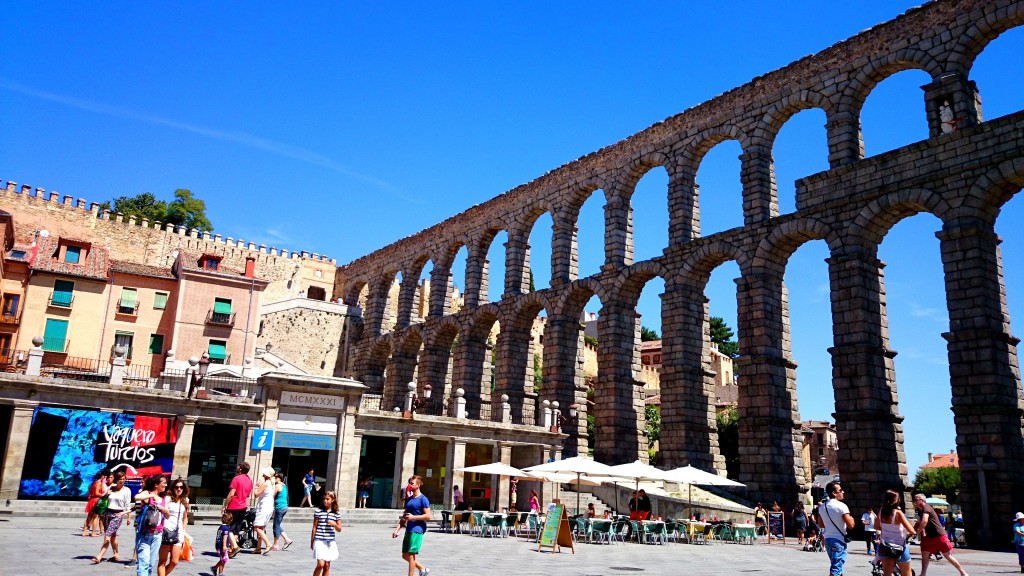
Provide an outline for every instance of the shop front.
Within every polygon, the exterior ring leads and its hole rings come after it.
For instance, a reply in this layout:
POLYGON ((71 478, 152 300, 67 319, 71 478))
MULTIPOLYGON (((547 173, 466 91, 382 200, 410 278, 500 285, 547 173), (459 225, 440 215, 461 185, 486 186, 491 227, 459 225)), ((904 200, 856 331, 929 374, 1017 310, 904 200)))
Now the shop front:
POLYGON ((358 479, 367 493, 367 508, 387 508, 392 506, 392 497, 396 489, 394 476, 398 441, 396 437, 390 436, 367 435, 362 435, 360 451, 358 479))
POLYGON ((241 425, 209 422, 196 422, 194 427, 191 451, 189 455, 188 470, 186 481, 190 490, 190 499, 197 504, 217 503, 226 496, 230 482, 234 475, 238 463, 240 435, 243 429, 241 425))
POLYGON ((330 455, 337 449, 337 417, 297 412, 285 412, 283 407, 278 415, 277 428, 273 442, 272 466, 278 471, 284 474, 289 492, 289 505, 297 506, 302 502, 304 494, 302 478, 311 471, 319 488, 311 494, 313 506, 320 504, 327 481, 327 472, 330 455))

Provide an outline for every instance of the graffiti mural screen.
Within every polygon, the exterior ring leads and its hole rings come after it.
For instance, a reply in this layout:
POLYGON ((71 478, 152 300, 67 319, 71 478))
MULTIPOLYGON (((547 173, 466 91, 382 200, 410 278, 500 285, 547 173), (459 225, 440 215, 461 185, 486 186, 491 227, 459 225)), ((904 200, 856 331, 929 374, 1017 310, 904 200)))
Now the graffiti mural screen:
POLYGON ((19 492, 19 496, 29 498, 61 497, 84 498, 95 475, 103 469, 124 470, 129 478, 171 472, 177 432, 176 419, 169 418, 66 408, 40 407, 34 411, 19 492))

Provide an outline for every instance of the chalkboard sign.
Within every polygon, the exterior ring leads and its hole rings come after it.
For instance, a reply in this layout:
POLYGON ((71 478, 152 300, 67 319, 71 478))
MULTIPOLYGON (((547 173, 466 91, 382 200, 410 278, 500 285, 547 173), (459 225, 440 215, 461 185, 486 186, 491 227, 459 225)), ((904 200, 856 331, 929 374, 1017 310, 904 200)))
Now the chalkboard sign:
POLYGON ((553 552, 560 552, 560 547, 567 546, 575 552, 566 510, 563 504, 556 504, 553 509, 549 511, 543 529, 539 538, 538 552, 544 547, 551 547, 553 552))
POLYGON ((768 527, 769 541, 776 539, 780 540, 785 544, 784 516, 784 512, 768 512, 768 527))

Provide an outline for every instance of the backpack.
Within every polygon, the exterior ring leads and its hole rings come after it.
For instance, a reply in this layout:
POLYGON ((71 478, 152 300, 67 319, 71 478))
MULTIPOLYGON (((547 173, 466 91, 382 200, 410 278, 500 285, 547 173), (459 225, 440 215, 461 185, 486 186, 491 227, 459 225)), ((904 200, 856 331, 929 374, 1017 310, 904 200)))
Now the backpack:
POLYGON ((163 519, 163 515, 151 499, 149 503, 144 506, 141 513, 141 519, 139 523, 139 529, 140 533, 154 533, 159 532, 163 519))

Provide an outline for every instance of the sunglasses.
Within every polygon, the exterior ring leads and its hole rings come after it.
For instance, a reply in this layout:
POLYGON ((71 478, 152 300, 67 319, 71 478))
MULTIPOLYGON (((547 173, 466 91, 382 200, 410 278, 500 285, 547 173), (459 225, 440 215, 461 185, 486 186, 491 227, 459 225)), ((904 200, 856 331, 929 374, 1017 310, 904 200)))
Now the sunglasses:
POLYGON ((177 485, 172 487, 175 490, 183 490, 185 486, 181 485, 177 485))

